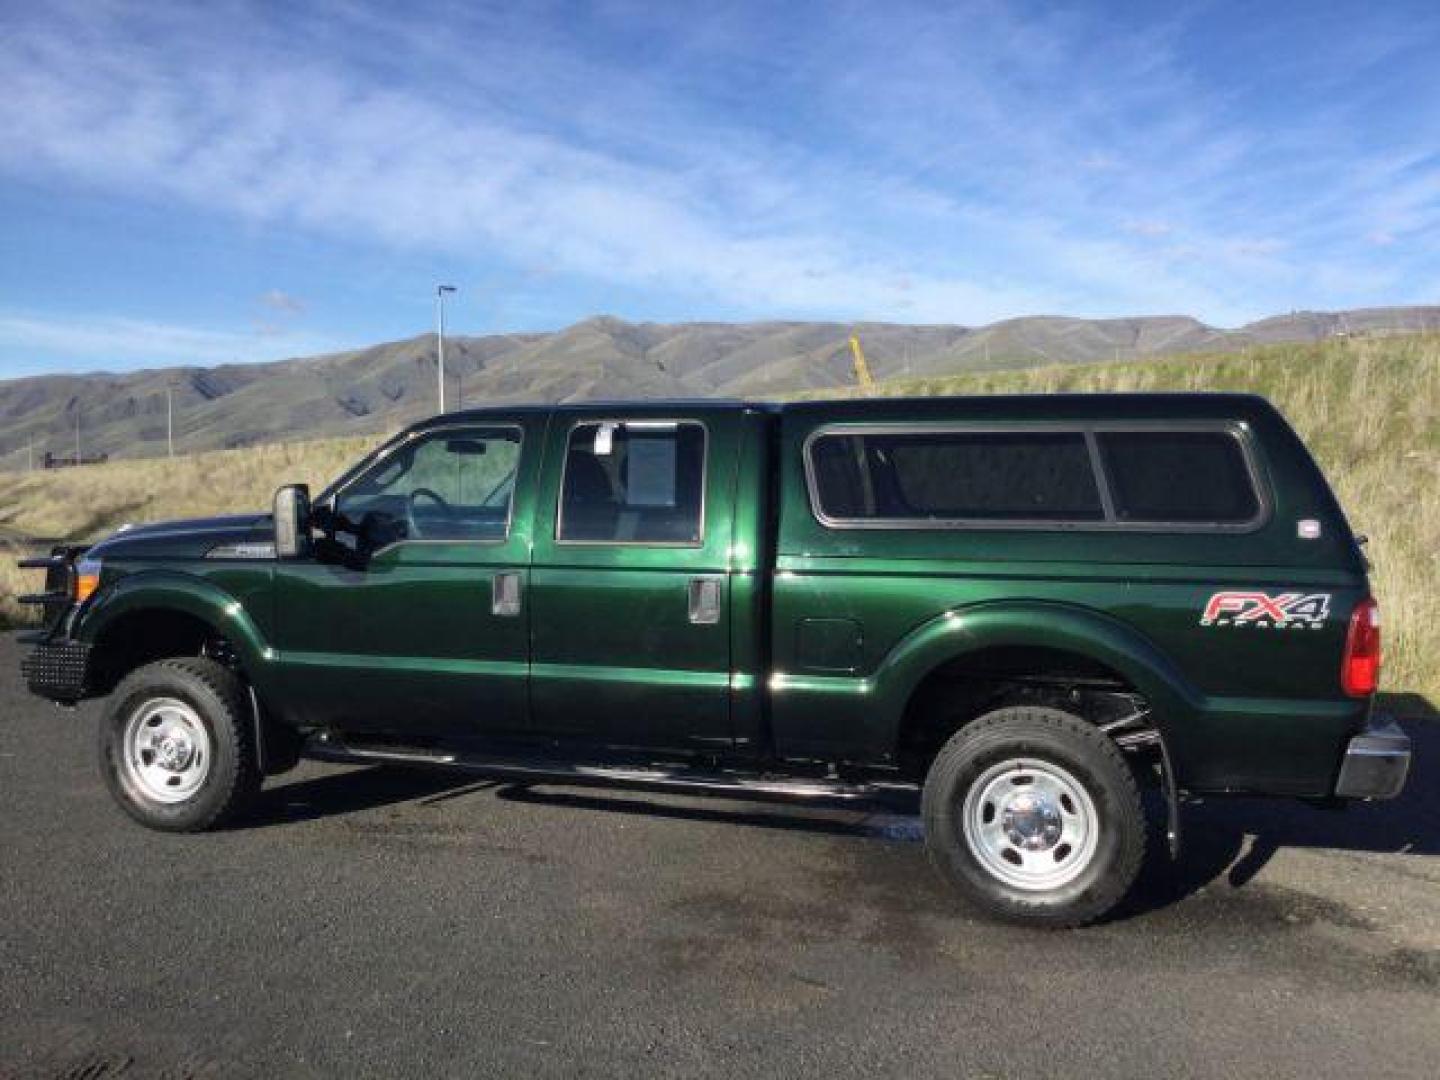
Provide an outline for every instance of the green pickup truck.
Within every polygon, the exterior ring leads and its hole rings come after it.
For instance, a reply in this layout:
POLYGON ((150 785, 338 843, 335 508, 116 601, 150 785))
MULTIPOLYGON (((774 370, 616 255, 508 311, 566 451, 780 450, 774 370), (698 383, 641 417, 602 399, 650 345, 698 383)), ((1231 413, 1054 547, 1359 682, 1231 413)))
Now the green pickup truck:
POLYGON ((1409 770, 1409 739, 1371 709, 1379 670, 1379 621, 1357 539, 1305 446, 1268 401, 1248 395, 1157 394, 862 400, 776 404, 681 401, 482 409, 433 417, 388 440, 311 501, 305 487, 282 487, 269 514, 127 527, 87 549, 64 547, 28 565, 46 568, 45 620, 22 667, 33 692, 63 703, 109 695, 99 737, 102 772, 119 805, 146 826, 199 831, 235 819, 263 781, 304 757, 449 766, 517 780, 601 784, 758 799, 869 800, 898 788, 919 791, 927 845, 940 874, 989 914, 1042 925, 1073 926, 1109 912, 1132 888, 1153 831, 1178 851, 1180 794, 1246 792, 1334 801, 1395 796, 1409 770))

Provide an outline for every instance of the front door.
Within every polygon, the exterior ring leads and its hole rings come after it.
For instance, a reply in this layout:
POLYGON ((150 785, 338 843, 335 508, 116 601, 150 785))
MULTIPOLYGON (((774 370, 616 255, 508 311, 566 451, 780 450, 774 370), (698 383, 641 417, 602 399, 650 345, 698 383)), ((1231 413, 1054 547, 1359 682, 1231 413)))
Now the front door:
POLYGON ((286 684, 285 697, 307 721, 358 732, 437 737, 502 734, 523 730, 527 717, 529 548, 543 416, 446 424, 401 441, 344 484, 322 508, 336 523, 335 544, 319 544, 317 558, 277 563, 275 596, 280 667, 286 684))
POLYGON ((738 413, 716 409, 684 414, 555 415, 548 436, 547 460, 532 570, 532 716, 537 733, 644 749, 723 750, 733 745, 730 717, 730 507, 735 471, 738 413))

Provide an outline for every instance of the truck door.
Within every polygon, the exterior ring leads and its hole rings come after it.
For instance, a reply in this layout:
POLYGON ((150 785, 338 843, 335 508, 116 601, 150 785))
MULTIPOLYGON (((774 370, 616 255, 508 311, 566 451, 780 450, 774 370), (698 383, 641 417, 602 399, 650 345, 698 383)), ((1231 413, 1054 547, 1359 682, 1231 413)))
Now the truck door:
POLYGON ((731 519, 739 410, 670 411, 640 410, 597 415, 555 414, 550 427, 532 570, 532 720, 537 733, 638 749, 728 749, 733 740, 730 725, 731 519))
POLYGON ((527 720, 529 547, 544 416, 522 416, 443 424, 396 444, 334 492, 330 508, 357 529, 337 535, 355 546, 354 558, 318 557, 277 563, 275 585, 277 632, 286 699, 310 721, 359 732, 448 737, 521 731, 527 720))

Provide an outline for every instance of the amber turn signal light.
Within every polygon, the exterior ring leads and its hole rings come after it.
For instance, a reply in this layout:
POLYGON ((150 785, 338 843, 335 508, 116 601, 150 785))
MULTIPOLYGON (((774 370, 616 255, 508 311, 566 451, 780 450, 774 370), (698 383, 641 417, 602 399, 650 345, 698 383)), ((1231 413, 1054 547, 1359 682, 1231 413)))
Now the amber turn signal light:
POLYGON ((74 602, 83 603, 99 589, 101 574, 101 565, 98 561, 86 560, 77 564, 74 580, 74 602))

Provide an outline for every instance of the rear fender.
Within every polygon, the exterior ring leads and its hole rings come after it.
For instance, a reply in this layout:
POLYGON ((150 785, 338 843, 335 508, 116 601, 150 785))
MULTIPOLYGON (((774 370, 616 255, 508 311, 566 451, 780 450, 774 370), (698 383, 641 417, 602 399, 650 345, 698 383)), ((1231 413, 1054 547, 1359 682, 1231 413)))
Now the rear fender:
POLYGON ((900 727, 913 696, 926 678, 940 667, 997 647, 1036 647, 1076 654, 1115 671, 1149 701, 1154 726, 1160 731, 1183 776, 1183 761, 1188 760, 1187 722, 1202 706, 1203 698, 1155 645, 1129 626, 1109 616, 1085 608, 1047 601, 1005 601, 955 609, 921 625, 904 638, 882 662, 874 677, 874 692, 889 730, 882 732, 888 752, 896 746, 900 727))

